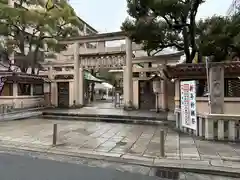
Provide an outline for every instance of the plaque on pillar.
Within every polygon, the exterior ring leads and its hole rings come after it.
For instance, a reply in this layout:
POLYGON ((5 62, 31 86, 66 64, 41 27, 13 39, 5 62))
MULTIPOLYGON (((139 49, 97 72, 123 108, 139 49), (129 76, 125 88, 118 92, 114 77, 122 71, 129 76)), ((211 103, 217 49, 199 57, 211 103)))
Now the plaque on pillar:
POLYGON ((212 66, 214 67, 210 67, 209 73, 210 89, 210 113, 213 114, 220 114, 224 113, 224 68, 221 66, 212 66))

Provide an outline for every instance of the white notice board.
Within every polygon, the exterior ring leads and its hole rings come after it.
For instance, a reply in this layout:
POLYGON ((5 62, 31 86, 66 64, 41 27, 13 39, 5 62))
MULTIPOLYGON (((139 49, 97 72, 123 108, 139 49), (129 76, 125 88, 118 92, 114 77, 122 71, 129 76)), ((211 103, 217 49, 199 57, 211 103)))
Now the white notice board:
POLYGON ((197 125, 196 106, 196 81, 181 81, 180 87, 181 95, 181 110, 182 126, 195 130, 197 129, 197 125))

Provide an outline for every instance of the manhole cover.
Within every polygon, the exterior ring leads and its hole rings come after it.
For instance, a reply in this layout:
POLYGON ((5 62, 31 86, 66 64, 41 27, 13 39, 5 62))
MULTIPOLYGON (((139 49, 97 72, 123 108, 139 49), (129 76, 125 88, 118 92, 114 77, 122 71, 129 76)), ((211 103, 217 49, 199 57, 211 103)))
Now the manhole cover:
POLYGON ((127 144, 127 142, 124 142, 120 141, 116 143, 116 145, 123 146, 127 144))
POLYGON ((179 172, 175 171, 172 171, 168 169, 157 169, 155 172, 155 176, 169 180, 178 180, 179 178, 179 172))
POLYGON ((76 129, 75 129, 70 132, 85 134, 83 135, 89 135, 89 133, 86 129, 80 128, 76 129))

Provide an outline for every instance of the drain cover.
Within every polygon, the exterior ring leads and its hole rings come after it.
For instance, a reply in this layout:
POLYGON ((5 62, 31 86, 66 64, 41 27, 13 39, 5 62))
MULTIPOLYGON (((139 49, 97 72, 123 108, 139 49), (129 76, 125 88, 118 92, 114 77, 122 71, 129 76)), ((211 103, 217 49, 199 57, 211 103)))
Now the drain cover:
POLYGON ((178 180, 179 178, 179 172, 175 171, 171 171, 170 169, 158 169, 155 171, 155 175, 158 177, 163 178, 167 180, 178 180))
POLYGON ((121 146, 123 146, 127 144, 127 142, 120 141, 116 143, 116 145, 121 146))

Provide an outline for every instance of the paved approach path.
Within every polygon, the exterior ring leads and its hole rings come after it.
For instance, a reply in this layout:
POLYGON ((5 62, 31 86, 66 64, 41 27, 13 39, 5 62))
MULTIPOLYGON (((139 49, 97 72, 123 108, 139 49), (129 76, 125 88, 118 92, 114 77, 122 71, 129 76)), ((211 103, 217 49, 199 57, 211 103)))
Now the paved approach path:
POLYGON ((162 112, 162 113, 151 112, 147 110, 124 111, 123 108, 124 107, 114 107, 114 104, 108 100, 102 100, 104 101, 99 101, 89 104, 82 108, 70 109, 56 109, 44 110, 44 112, 63 113, 75 114, 84 115, 112 115, 112 116, 116 115, 121 116, 145 117, 152 118, 150 117, 156 118, 167 119, 167 113, 162 112))
POLYGON ((160 154, 160 129, 164 129, 166 133, 165 136, 165 144, 166 158, 172 160, 185 160, 202 161, 215 160, 211 162, 219 166, 219 163, 226 163, 229 161, 233 161, 229 164, 224 164, 230 167, 234 165, 240 168, 240 144, 203 141, 189 136, 180 134, 166 127, 158 126, 142 125, 120 124, 98 122, 51 120, 35 118, 18 121, 10 121, 0 122, 0 145, 13 146, 19 148, 29 147, 30 148, 42 149, 48 151, 54 151, 56 150, 77 153, 86 152, 92 154, 134 159, 148 158, 151 159, 159 158, 160 154), (52 148, 52 140, 53 124, 58 123, 58 146, 52 148))

